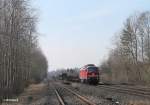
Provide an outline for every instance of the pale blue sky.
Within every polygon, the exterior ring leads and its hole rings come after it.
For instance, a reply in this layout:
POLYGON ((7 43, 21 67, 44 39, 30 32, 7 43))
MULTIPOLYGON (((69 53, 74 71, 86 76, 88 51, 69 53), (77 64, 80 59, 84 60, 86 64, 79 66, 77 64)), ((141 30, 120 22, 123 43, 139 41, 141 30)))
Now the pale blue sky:
POLYGON ((32 3, 35 9, 36 8, 39 15, 39 21, 37 27, 38 31, 41 35, 39 38, 39 42, 42 49, 48 60, 49 64, 49 70, 59 68, 76 67, 80 67, 88 63, 93 63, 98 65, 107 57, 109 49, 112 47, 112 41, 114 34, 118 32, 121 28, 127 17, 128 17, 137 11, 141 11, 139 12, 150 10, 150 0, 32 0, 32 3))

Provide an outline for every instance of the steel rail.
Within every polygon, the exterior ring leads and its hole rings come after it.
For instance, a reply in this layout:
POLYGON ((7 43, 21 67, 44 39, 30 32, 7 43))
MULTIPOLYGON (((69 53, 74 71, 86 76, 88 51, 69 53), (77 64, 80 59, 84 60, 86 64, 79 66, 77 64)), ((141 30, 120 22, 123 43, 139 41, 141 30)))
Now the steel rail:
POLYGON ((124 93, 128 94, 133 95, 144 97, 150 98, 150 94, 149 94, 145 92, 138 91, 134 90, 121 88, 117 87, 109 86, 103 86, 105 85, 101 86, 103 85, 97 87, 102 88, 109 90, 107 89, 110 89, 116 91, 120 93, 124 93))
POLYGON ((66 105, 62 98, 56 89, 55 88, 55 92, 59 101, 61 105, 66 105))
POLYGON ((143 88, 130 86, 118 85, 114 85, 111 87, 115 87, 119 88, 117 87, 121 88, 133 90, 139 91, 145 93, 146 92, 150 94, 150 88, 143 88))
POLYGON ((96 104, 88 100, 86 97, 82 96, 75 92, 70 89, 69 89, 65 87, 62 88, 64 88, 69 91, 69 92, 73 94, 79 98, 87 104, 90 105, 96 105, 96 104))

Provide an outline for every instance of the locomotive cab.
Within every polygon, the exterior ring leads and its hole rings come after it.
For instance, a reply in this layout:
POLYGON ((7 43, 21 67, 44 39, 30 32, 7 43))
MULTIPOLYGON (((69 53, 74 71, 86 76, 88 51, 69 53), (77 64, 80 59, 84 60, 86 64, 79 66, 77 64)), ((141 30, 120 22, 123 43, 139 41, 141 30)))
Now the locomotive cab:
POLYGON ((98 84, 99 80, 99 71, 98 67, 97 67, 94 65, 86 65, 80 69, 80 79, 82 83, 96 84, 98 84))

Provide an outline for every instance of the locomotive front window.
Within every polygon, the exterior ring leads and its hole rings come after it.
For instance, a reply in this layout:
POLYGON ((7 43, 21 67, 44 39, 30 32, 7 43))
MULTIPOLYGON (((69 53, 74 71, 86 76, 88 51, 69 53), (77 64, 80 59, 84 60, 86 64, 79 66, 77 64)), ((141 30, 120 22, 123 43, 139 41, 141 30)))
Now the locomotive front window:
POLYGON ((88 71, 97 71, 99 69, 96 67, 90 67, 89 66, 88 71))

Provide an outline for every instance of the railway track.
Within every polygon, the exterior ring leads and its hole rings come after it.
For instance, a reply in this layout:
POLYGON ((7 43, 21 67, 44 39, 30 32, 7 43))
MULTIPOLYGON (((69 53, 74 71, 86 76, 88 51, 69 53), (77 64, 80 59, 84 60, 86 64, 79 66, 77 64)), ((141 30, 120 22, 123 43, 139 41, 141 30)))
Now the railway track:
POLYGON ((116 85, 118 86, 112 85, 108 86, 104 85, 99 85, 101 86, 97 86, 101 88, 110 90, 115 91, 121 93, 123 93, 133 95, 139 96, 147 98, 150 98, 150 91, 146 90, 146 91, 142 89, 138 89, 131 87, 125 87, 123 86, 124 87, 120 86, 116 85))
POLYGON ((147 88, 137 86, 133 86, 123 85, 113 85, 113 87, 117 87, 122 88, 131 89, 139 91, 142 91, 150 93, 150 88, 147 87, 147 88))
POLYGON ((60 86, 56 85, 58 86, 55 85, 55 92, 59 101, 61 105, 96 105, 96 104, 88 100, 86 97, 82 96, 74 91, 68 88, 60 86))

